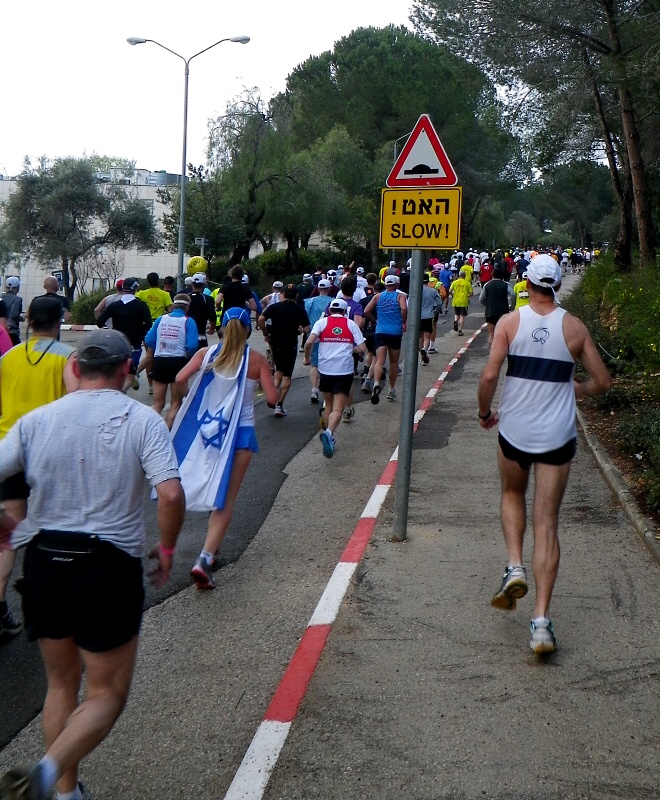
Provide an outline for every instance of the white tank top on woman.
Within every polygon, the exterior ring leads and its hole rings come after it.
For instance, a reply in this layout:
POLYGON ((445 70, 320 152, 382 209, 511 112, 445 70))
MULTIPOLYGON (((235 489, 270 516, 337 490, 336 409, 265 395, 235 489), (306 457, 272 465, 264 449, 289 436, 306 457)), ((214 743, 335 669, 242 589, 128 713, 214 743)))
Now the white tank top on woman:
POLYGON ((529 305, 519 308, 520 319, 519 328, 509 349, 507 371, 499 406, 499 430, 503 437, 516 448, 528 453, 544 453, 560 448, 576 436, 575 409, 575 395, 573 383, 574 360, 565 342, 562 328, 565 309, 557 308, 548 315, 538 315, 529 305))

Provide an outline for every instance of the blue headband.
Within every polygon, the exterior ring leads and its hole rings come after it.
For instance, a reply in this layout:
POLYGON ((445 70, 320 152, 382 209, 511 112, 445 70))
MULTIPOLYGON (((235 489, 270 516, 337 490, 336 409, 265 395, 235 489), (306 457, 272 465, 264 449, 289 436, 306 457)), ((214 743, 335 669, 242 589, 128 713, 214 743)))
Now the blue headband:
POLYGON ((229 309, 223 314, 222 325, 226 326, 229 321, 236 318, 243 326, 248 328, 251 332, 251 320, 249 312, 244 308, 234 307, 229 309))

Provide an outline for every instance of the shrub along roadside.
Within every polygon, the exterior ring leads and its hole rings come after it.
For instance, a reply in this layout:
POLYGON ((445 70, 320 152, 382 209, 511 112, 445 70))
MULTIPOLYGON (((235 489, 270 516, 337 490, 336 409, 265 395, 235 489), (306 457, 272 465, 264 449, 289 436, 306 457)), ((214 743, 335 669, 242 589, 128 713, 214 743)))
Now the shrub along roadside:
POLYGON ((621 453, 630 456, 635 467, 644 502, 656 514, 660 512, 660 261, 656 269, 637 269, 626 276, 615 272, 611 258, 606 256, 589 268, 564 304, 567 309, 581 318, 589 330, 614 379, 612 390, 605 395, 590 402, 592 408, 611 417, 613 427, 611 441, 621 453))
POLYGON ((72 323, 77 324, 95 324, 94 312, 94 308, 98 305, 102 298, 115 292, 103 290, 99 290, 92 293, 80 295, 73 303, 71 308, 72 318, 72 323))

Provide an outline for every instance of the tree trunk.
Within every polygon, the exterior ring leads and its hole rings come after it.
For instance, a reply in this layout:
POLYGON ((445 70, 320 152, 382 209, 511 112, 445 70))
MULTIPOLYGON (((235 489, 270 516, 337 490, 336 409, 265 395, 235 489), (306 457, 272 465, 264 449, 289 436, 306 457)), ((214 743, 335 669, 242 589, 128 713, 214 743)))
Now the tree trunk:
POLYGON ((621 181, 621 176, 612 139, 612 134, 606 117, 598 84, 588 52, 586 47, 583 51, 583 59, 588 79, 595 103, 597 117, 605 146, 612 186, 619 213, 619 226, 614 251, 614 263, 616 271, 625 272, 629 271, 631 264, 631 246, 632 230, 631 205, 621 181))
POLYGON ((640 262, 649 265, 654 264, 656 243, 650 196, 644 161, 642 156, 639 132, 636 121, 632 96, 627 84, 626 72, 616 16, 616 0, 603 0, 602 4, 606 15, 611 47, 611 57, 619 100, 621 118, 632 182, 633 195, 639 242, 640 262))

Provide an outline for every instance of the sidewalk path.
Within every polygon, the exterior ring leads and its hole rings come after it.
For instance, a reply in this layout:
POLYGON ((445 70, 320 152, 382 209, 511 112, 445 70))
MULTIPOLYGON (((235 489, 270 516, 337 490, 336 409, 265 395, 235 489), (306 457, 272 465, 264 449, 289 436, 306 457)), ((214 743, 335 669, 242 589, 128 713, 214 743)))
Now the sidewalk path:
MULTIPOLYGON (((544 661, 528 650, 530 595, 510 615, 490 609, 489 599, 497 587, 506 558, 498 519, 499 485, 495 460, 496 434, 481 430, 476 419, 476 384, 488 352, 483 334, 451 370, 415 432, 408 541, 391 543, 393 491, 387 496, 365 555, 358 566, 263 796, 269 800, 325 798, 414 800, 491 798, 557 800, 658 797, 660 724, 657 717, 660 658, 658 568, 615 501, 582 442, 561 516, 562 562, 552 608, 560 650, 544 661)), ((384 402, 377 406, 361 403, 354 423, 338 431, 338 454, 330 461, 322 458, 317 437, 287 465, 287 478, 264 525, 240 561, 221 571, 218 590, 204 595, 190 588, 147 612, 133 693, 115 731, 83 765, 83 778, 98 800, 224 797, 267 710, 328 581, 398 441, 398 407, 384 402)), ((418 404, 464 342, 448 331, 429 367, 419 369, 418 404)), ((0 754, 0 767, 41 754, 40 733, 37 720, 0 754)), ((467 323, 472 332, 482 324, 481 309, 475 305, 467 323)), ((524 555, 529 564, 531 539, 524 555)))

